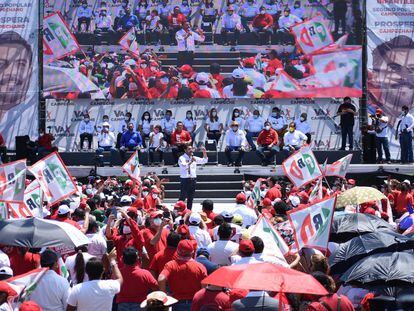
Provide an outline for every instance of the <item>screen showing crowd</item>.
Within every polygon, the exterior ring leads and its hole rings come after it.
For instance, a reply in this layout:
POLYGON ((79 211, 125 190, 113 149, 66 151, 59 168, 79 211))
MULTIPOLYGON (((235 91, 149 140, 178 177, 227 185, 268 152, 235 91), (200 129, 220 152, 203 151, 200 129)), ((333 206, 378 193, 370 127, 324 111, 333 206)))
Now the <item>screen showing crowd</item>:
POLYGON ((339 0, 135 0, 109 1, 97 0, 63 1, 52 0, 45 3, 43 47, 44 63, 44 93, 46 97, 64 99, 90 98, 97 99, 144 99, 235 98, 277 98, 362 96, 361 1, 339 0))

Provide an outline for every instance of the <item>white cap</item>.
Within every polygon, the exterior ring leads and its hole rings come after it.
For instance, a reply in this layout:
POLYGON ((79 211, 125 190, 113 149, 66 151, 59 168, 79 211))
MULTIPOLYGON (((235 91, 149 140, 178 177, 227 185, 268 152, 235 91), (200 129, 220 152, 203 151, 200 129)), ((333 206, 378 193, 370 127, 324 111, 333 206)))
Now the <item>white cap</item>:
POLYGON ((6 266, 2 266, 4 267, 0 267, 0 275, 7 275, 11 277, 13 276, 13 271, 10 267, 6 266))
POLYGON ((245 73, 242 69, 238 68, 237 68, 233 70, 232 75, 233 78, 238 78, 240 79, 245 78, 246 74, 245 73))
POLYGON ((125 61, 124 64, 125 65, 131 66, 135 66, 136 65, 136 61, 132 59, 129 59, 125 61))
POLYGON ((411 184, 410 180, 407 179, 403 181, 403 183, 407 183, 408 185, 412 185, 411 184))
POLYGON ((130 196, 124 195, 123 197, 122 195, 120 202, 123 203, 131 203, 132 201, 130 196))
POLYGON ((297 196, 291 195, 288 197, 289 201, 293 204, 292 205, 296 207, 297 206, 300 204, 300 198, 297 196))
POLYGON ((70 212, 70 208, 66 205, 61 205, 60 207, 59 205, 58 211, 58 215, 64 215, 70 212))
POLYGON ((208 74, 204 72, 201 72, 196 75, 196 82, 199 83, 204 83, 206 84, 209 80, 209 76, 208 74))
POLYGON ((200 223, 202 219, 200 214, 198 213, 192 213, 189 218, 189 223, 195 225, 201 224, 200 223))
POLYGON ((221 214, 224 218, 233 218, 234 216, 232 212, 230 211, 222 211, 221 214))
POLYGON ((72 201, 69 203, 69 207, 71 211, 75 211, 74 210, 79 207, 79 203, 75 201, 72 201))
POLYGON ((110 124, 107 122, 103 122, 102 126, 104 127, 107 126, 105 127, 110 127, 110 124))

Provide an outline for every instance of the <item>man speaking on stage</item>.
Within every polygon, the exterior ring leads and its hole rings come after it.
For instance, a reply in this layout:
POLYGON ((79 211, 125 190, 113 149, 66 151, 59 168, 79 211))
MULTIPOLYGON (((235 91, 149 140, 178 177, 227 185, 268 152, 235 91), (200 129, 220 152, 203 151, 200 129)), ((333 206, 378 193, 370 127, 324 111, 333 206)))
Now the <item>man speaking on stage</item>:
POLYGON ((178 162, 180 169, 180 195, 179 200, 183 201, 187 198, 187 206, 191 211, 195 191, 196 187, 196 172, 197 164, 204 164, 208 162, 208 159, 206 150, 204 147, 202 148, 203 158, 193 156, 194 148, 190 145, 185 146, 185 153, 179 158, 178 162))

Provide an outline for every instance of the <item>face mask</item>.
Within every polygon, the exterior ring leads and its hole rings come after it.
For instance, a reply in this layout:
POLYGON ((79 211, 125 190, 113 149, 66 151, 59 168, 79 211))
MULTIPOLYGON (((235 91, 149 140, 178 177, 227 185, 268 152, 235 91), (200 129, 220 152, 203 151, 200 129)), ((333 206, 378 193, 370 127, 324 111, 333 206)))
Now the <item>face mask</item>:
POLYGON ((103 118, 103 122, 108 122, 110 120, 106 118, 104 120, 103 118))
POLYGON ((84 3, 83 8, 87 8, 88 7, 86 3, 85 5, 84 3))
POLYGON ((259 116, 260 115, 253 115, 254 119, 257 119, 259 116))
POLYGON ((129 117, 125 117, 124 119, 125 121, 129 121, 130 118, 129 117))
POLYGON ((133 131, 133 127, 129 127, 128 130, 132 132, 133 131))
POLYGON ((237 112, 235 112, 234 115, 235 117, 239 117, 239 113, 237 112))
POLYGON ((155 199, 158 198, 158 194, 154 193, 153 195, 152 193, 152 197, 155 199))
POLYGON ((228 13, 230 16, 233 15, 233 12, 228 12, 228 13))
POLYGON ((86 122, 89 122, 90 119, 88 118, 84 118, 85 123, 86 122))
POLYGON ((273 112, 271 113, 272 117, 276 117, 277 115, 277 113, 275 112, 273 112))
POLYGON ((160 218, 155 218, 153 221, 154 225, 156 226, 160 226, 162 223, 162 219, 160 218))
POLYGON ((407 115, 408 113, 408 111, 403 111, 403 115, 407 115))
POLYGON ((150 67, 151 71, 156 71, 157 69, 157 67, 152 66, 150 67))
POLYGON ((269 131, 271 127, 268 125, 266 127, 265 125, 265 130, 269 131))
POLYGON ((189 120, 192 116, 191 114, 187 114, 186 116, 189 120))
POLYGON ((291 127, 289 129, 290 132, 294 132, 295 128, 291 127))
POLYGON ((252 191, 248 190, 249 191, 245 191, 245 195, 248 196, 250 196, 252 193, 252 191))
POLYGON ((211 113, 213 117, 217 116, 217 112, 213 112, 211 113))
POLYGON ((298 5, 295 5, 294 8, 297 9, 301 6, 298 5))
POLYGON ((305 119, 304 117, 300 117, 300 119, 302 122, 306 120, 305 119))
POLYGON ((147 68, 147 64, 143 63, 142 65, 141 63, 141 68, 143 69, 147 68))
POLYGON ((166 120, 170 120, 171 116, 169 115, 167 115, 165 116, 166 120))
POLYGON ((148 114, 147 116, 146 114, 144 117, 145 120, 148 120, 149 118, 148 114))
POLYGON ((267 12, 265 10, 261 10, 260 13, 261 14, 263 15, 267 12))
POLYGON ((168 84, 169 80, 167 77, 163 77, 165 78, 161 78, 160 81, 162 84, 168 84))
POLYGON ((106 134, 107 133, 109 132, 109 128, 105 127, 104 126, 103 130, 106 134))
POLYGON ((233 128, 232 126, 232 129, 235 133, 238 129, 238 127, 234 126, 233 128))
POLYGON ((148 192, 147 191, 143 192, 142 193, 142 194, 145 198, 148 194, 148 192))
POLYGON ((131 228, 128 226, 124 226, 123 229, 123 234, 130 234, 131 232, 131 228))
POLYGON ((289 16, 289 13, 284 13, 284 16, 287 17, 289 16))

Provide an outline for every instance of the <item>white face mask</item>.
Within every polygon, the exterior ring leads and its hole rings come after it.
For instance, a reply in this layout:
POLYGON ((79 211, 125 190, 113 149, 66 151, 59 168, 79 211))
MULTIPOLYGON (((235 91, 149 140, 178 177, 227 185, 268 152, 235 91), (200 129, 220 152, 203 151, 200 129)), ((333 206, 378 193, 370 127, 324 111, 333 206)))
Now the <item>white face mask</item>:
POLYGON ((146 192, 142 192, 142 194, 145 198, 148 194, 148 192, 144 191, 146 192))
POLYGON ((190 114, 188 114, 186 115, 189 120, 192 116, 191 114, 190 114))
POLYGON ((124 119, 125 121, 129 121, 129 117, 125 117, 124 119))
POLYGON ((154 225, 156 226, 160 226, 162 223, 162 219, 160 218, 155 218, 153 221, 154 225))
POLYGON ((103 118, 103 122, 108 122, 110 120, 106 118, 104 120, 103 118))
POLYGON ((239 127, 235 126, 231 128, 233 129, 232 130, 235 132, 239 129, 237 128, 239 127))
POLYGON ((169 80, 168 77, 163 77, 165 78, 161 78, 160 81, 162 84, 168 84, 169 80))
POLYGON ((300 117, 300 119, 302 122, 306 120, 305 119, 304 117, 300 117))
POLYGON ((261 15, 262 13, 262 15, 266 13, 266 11, 265 10, 261 10, 260 13, 261 15))
POLYGON ((88 118, 84 118, 85 123, 86 122, 89 122, 90 119, 88 118))
POLYGON ((124 226, 123 229, 123 234, 130 234, 131 232, 131 228, 128 226, 124 226))
POLYGON ((148 114, 147 116, 146 114, 144 117, 145 120, 148 120, 149 118, 148 114))
POLYGON ((239 117, 239 113, 237 112, 235 112, 234 115, 235 117, 239 117))
POLYGON ((152 193, 152 197, 155 199, 158 198, 158 194, 154 193, 153 195, 152 193))
POLYGON ((217 116, 217 113, 215 112, 213 112, 211 113, 213 117, 217 116))
POLYGON ((265 130, 269 131, 271 127, 268 125, 266 127, 265 125, 265 130))

